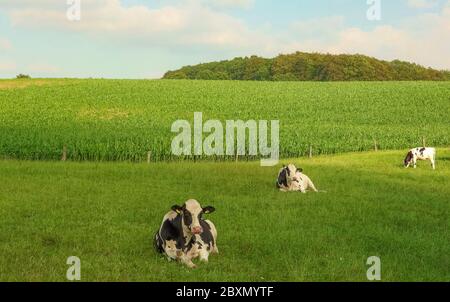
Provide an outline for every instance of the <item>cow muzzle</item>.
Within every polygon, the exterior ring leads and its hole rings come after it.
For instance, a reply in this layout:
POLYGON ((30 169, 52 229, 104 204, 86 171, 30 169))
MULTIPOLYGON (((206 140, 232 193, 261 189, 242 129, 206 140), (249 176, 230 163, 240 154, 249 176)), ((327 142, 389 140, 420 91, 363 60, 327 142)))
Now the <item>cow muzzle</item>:
POLYGON ((195 235, 199 235, 203 233, 203 230, 201 226, 195 226, 197 227, 192 227, 191 232, 195 235))

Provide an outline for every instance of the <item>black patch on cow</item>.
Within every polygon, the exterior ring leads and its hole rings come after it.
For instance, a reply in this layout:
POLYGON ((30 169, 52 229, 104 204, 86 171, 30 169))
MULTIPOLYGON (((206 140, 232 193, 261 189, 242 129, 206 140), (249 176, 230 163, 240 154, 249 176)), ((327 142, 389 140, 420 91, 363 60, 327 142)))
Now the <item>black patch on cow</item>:
POLYGON ((404 165, 407 166, 412 160, 414 156, 413 157, 413 153, 411 150, 407 155, 404 161, 404 165))
POLYGON ((175 241, 177 249, 183 249, 186 243, 186 241, 184 237, 183 238, 182 221, 182 217, 183 216, 179 215, 172 220, 168 219, 164 221, 159 233, 160 239, 163 241, 175 241))
POLYGON ((173 205, 171 209, 173 209, 171 210, 179 214, 183 211, 183 207, 177 205, 174 205, 174 207, 173 205))
POLYGON ((164 243, 159 234, 159 231, 155 234, 154 239, 154 246, 157 252, 161 254, 165 253, 164 252, 164 243))
POLYGON ((422 157, 424 153, 424 151, 427 149, 425 148, 421 148, 419 151, 421 155, 422 157))
POLYGON ((287 178, 289 169, 288 168, 284 168, 280 173, 278 177, 277 186, 277 188, 288 187, 288 182, 287 178))
POLYGON ((193 219, 192 217, 192 213, 185 209, 183 211, 184 224, 188 227, 190 227, 192 223, 193 219))
POLYGON ((202 240, 208 247, 214 244, 214 239, 211 230, 210 225, 204 220, 200 220, 200 224, 203 229, 203 233, 199 235, 202 240))
MULTIPOLYGON (((210 214, 216 211, 216 209, 215 208, 211 206, 208 206, 203 208, 203 213, 208 214, 210 214)), ((201 215, 203 214, 200 214, 199 218, 201 218, 201 215)))

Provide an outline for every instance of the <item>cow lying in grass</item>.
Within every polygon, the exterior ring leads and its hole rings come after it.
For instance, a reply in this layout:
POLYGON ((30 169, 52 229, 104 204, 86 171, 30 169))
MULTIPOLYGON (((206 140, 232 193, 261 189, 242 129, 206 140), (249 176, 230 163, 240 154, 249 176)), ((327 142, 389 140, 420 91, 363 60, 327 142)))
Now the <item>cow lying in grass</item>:
POLYGON ((189 200, 182 206, 175 205, 170 212, 165 215, 161 226, 154 239, 155 246, 158 252, 167 256, 169 260, 174 260, 179 261, 191 268, 197 267, 191 260, 199 257, 201 261, 208 262, 210 253, 218 253, 217 242, 217 232, 214 225, 211 221, 203 219, 203 214, 209 214, 215 211, 215 208, 210 206, 202 208, 196 200, 189 200))
POLYGON ((422 148, 418 147, 420 148, 411 149, 408 153, 404 161, 404 166, 408 169, 412 163, 415 169, 417 166, 417 161, 420 160, 430 160, 431 162, 432 168, 435 169, 436 153, 436 149, 434 148, 428 148, 422 147, 422 148))
POLYGON ((305 193, 309 190, 316 192, 318 192, 314 184, 308 176, 302 173, 304 171, 301 169, 297 169, 296 165, 290 164, 291 165, 285 166, 279 171, 277 183, 277 187, 280 191, 287 192, 292 192, 297 191, 305 193))

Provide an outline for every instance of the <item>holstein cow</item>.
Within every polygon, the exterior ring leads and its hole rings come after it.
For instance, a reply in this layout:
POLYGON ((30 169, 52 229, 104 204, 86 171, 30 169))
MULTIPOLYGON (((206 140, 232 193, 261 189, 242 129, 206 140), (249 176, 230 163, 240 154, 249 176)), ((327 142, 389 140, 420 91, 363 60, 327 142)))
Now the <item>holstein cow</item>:
POLYGON ((199 256, 201 261, 208 262, 209 253, 218 253, 217 242, 217 230, 212 222, 203 218, 203 214, 209 214, 215 211, 215 208, 210 206, 202 208, 198 201, 194 200, 189 200, 182 206, 175 205, 170 212, 165 215, 161 226, 155 237, 154 243, 158 252, 167 256, 169 260, 174 260, 179 261, 192 269, 197 266, 191 261, 199 256))
POLYGON ((318 192, 314 184, 308 176, 302 173, 304 169, 298 169, 295 165, 292 164, 285 166, 279 171, 277 183, 277 188, 281 191, 286 192, 299 191, 305 194, 309 189, 315 192, 318 192))
POLYGON ((429 148, 421 147, 423 148, 418 147, 420 148, 411 149, 408 153, 404 161, 404 165, 407 169, 411 164, 412 163, 415 169, 417 166, 417 161, 420 160, 430 160, 433 168, 434 170, 435 168, 436 152, 436 148, 429 148))

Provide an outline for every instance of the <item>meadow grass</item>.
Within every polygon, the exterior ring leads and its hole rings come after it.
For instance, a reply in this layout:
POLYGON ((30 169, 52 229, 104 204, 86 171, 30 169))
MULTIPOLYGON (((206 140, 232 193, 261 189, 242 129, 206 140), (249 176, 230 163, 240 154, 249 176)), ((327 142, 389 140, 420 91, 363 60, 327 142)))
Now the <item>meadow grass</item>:
POLYGON ((146 161, 149 150, 153 161, 172 160, 171 143, 176 134, 171 133, 171 124, 181 119, 192 122, 194 111, 202 112, 204 120, 217 119, 223 122, 227 120, 280 120, 280 148, 282 157, 300 157, 308 153, 311 144, 315 154, 327 154, 374 150, 374 139, 380 150, 400 149, 420 146, 424 136, 428 146, 441 147, 450 145, 449 127, 450 103, 450 82, 292 82, 191 81, 157 80, 74 80, 70 79, 54 80, 37 79, 29 80, 0 81, 0 157, 16 159, 51 160, 61 159, 63 147, 67 147, 67 157, 72 160, 113 161, 146 161))
POLYGON ((281 193, 274 188, 278 167, 262 168, 258 162, 194 162, 141 164, 123 163, 0 161, 0 281, 65 281, 67 257, 74 255, 81 258, 81 281, 366 281, 366 261, 369 256, 380 256, 382 263, 382 281, 450 281, 450 185, 450 149, 438 149, 437 171, 433 171, 428 163, 420 163, 417 170, 402 168, 403 151, 374 152, 287 160, 301 166, 319 188, 328 192, 319 194, 281 193), (218 227, 220 255, 210 257, 210 263, 191 270, 157 255, 152 246, 152 238, 165 214, 173 204, 182 202, 194 197, 204 205, 214 205, 218 210, 209 217, 218 227))

